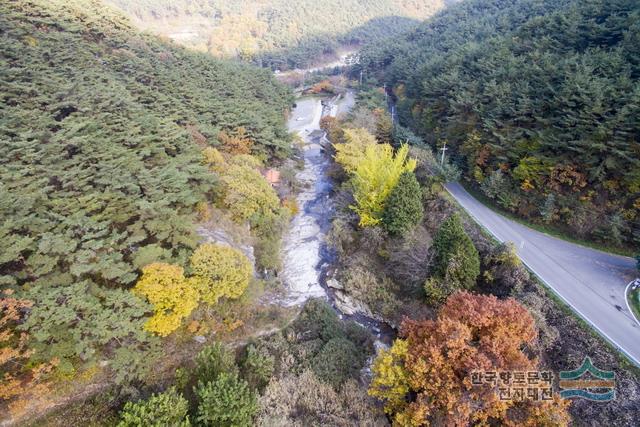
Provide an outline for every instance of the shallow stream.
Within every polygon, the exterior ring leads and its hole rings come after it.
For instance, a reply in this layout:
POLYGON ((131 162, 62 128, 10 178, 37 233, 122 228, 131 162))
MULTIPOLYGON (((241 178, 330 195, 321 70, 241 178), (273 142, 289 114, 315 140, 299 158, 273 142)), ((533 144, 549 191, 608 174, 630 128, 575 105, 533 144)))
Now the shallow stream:
POLYGON ((285 239, 283 249, 283 279, 288 291, 287 305, 299 305, 311 298, 326 298, 342 318, 352 319, 366 328, 385 344, 389 344, 396 335, 395 330, 385 323, 358 313, 351 315, 344 314, 335 305, 335 291, 327 286, 328 271, 335 260, 335 254, 325 241, 330 228, 334 212, 332 197, 333 184, 326 173, 331 162, 322 145, 328 142, 322 136, 319 124, 323 114, 337 115, 348 112, 354 104, 354 97, 352 91, 323 109, 320 98, 303 98, 298 101, 288 124, 290 131, 297 132, 303 138, 304 168, 296 175, 303 188, 296 199, 301 210, 293 219, 285 239))

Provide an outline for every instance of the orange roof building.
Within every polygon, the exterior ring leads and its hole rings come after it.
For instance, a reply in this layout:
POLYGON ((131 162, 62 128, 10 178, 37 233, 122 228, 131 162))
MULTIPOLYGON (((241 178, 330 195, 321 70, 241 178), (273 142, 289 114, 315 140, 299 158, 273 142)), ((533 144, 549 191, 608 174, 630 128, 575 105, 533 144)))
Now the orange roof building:
POLYGON ((274 169, 269 169, 263 173, 266 179, 272 186, 277 185, 280 181, 280 173, 278 170, 274 169))

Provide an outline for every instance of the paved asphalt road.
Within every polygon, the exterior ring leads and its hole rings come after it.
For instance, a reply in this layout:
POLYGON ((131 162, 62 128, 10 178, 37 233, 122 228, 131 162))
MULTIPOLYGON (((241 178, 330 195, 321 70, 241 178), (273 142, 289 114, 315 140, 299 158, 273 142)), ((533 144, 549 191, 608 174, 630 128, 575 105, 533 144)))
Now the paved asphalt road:
POLYGON ((567 242, 528 228, 496 213, 475 199, 459 183, 451 183, 446 185, 447 190, 476 220, 502 242, 513 242, 522 261, 589 323, 638 365, 640 365, 640 327, 629 312, 625 300, 625 287, 635 276, 635 261, 630 258, 605 253, 567 242))

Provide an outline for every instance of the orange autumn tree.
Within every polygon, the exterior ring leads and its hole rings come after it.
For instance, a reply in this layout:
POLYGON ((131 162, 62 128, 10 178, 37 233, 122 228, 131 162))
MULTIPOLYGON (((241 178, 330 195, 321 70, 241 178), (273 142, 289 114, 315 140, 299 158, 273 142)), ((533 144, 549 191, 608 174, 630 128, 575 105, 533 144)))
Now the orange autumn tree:
POLYGON ((329 116, 323 116, 320 121, 320 128, 327 133, 327 137, 332 143, 336 144, 345 142, 344 129, 343 129, 341 121, 335 117, 329 116))
POLYGON ((219 132, 218 139, 225 151, 233 155, 246 154, 250 154, 254 143, 247 134, 247 130, 243 127, 238 127, 234 132, 230 133, 223 131, 219 132))
POLYGON ((32 301, 12 297, 13 291, 5 290, 0 297, 0 413, 6 409, 12 416, 19 416, 27 410, 36 410, 39 405, 45 405, 50 393, 50 382, 46 379, 58 363, 57 359, 46 363, 33 364, 28 361, 34 352, 27 347, 29 336, 24 332, 18 332, 14 329, 32 306, 32 301), (30 409, 26 408, 29 403, 30 409))
POLYGON ((369 390, 370 395, 381 399, 385 405, 385 411, 392 416, 395 426, 498 424, 512 426, 568 426, 569 416, 566 410, 567 402, 558 400, 541 402, 529 400, 513 401, 500 400, 497 387, 489 384, 472 385, 471 374, 475 371, 524 371, 537 369, 537 361, 528 357, 524 349, 532 346, 538 337, 533 319, 527 310, 513 299, 499 300, 494 296, 474 295, 463 291, 450 296, 435 320, 416 321, 406 320, 401 327, 401 339, 396 340, 390 350, 381 352, 374 364, 374 377, 369 390))
POLYGON ((323 80, 315 84, 310 88, 308 92, 312 94, 318 94, 323 92, 328 93, 335 93, 335 89, 331 82, 327 80, 323 80))

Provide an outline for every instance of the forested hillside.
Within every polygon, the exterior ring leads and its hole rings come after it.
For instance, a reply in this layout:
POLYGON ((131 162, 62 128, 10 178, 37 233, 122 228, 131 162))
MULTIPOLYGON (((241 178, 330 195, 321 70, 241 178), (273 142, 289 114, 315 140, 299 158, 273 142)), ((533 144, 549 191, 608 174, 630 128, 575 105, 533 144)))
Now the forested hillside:
MULTIPOLYGON (((227 204, 234 191, 249 191, 262 184, 258 193, 279 207, 278 198, 253 165, 289 153, 291 140, 283 122, 292 100, 288 90, 276 83, 269 71, 217 60, 140 35, 122 15, 94 0, 34 1, 1 2, 0 11, 0 83, 2 87, 0 109, 0 311, 0 405, 25 391, 47 395, 36 387, 54 368, 57 379, 73 377, 74 372, 96 368, 100 359, 122 378, 135 378, 152 365, 147 356, 157 341, 144 319, 154 310, 141 296, 127 291, 135 282, 144 266, 157 262, 185 264, 200 239, 195 235, 196 207, 203 218, 210 214, 209 206, 219 201, 220 209, 242 209, 240 202, 227 204), (202 151, 218 154, 215 147, 226 153, 240 152, 256 156, 215 171, 205 163, 202 151), (243 189, 230 188, 229 180, 243 189)), ((185 299, 174 280, 177 301, 185 299)), ((260 210, 271 209, 263 200, 260 210)))
POLYGON ((639 246, 640 240, 640 4, 632 0, 598 1, 548 0, 470 0, 451 7, 403 37, 366 46, 362 53, 362 66, 370 73, 393 85, 401 123, 410 126, 434 146, 448 142, 449 152, 463 169, 467 180, 505 209, 543 224, 555 224, 580 237, 594 239, 616 246, 639 246))
POLYGON ((311 64, 323 55, 330 54, 340 45, 352 45, 396 35, 417 25, 417 19, 424 19, 444 7, 445 0, 418 1, 414 0, 379 0, 357 1, 352 0, 304 1, 270 0, 265 1, 185 0, 145 0, 141 1, 107 0, 128 13, 141 27, 172 38, 185 45, 221 57, 237 57, 266 66, 281 69, 301 67, 311 64))

